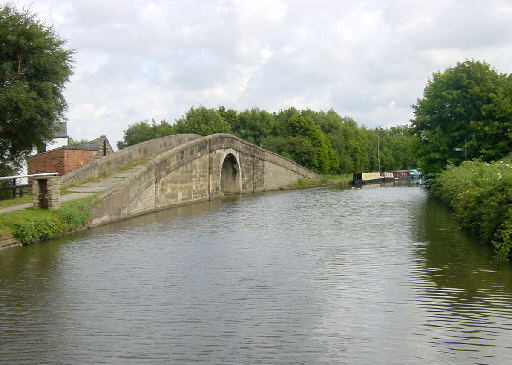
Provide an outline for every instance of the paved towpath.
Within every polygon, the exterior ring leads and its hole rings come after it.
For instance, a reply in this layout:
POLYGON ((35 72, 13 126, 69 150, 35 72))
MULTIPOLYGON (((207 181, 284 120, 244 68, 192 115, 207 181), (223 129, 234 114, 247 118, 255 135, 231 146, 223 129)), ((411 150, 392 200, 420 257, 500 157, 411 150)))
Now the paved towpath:
MULTIPOLYGON (((128 170, 120 172, 117 172, 107 177, 97 179, 93 181, 80 185, 68 188, 68 193, 61 196, 61 202, 64 202, 78 199, 90 196, 97 193, 107 190, 116 185, 123 182, 123 180, 130 175, 136 170, 142 168, 142 165, 138 165, 128 170)), ((33 206, 31 202, 29 203, 21 204, 0 209, 0 214, 29 208, 33 206)))

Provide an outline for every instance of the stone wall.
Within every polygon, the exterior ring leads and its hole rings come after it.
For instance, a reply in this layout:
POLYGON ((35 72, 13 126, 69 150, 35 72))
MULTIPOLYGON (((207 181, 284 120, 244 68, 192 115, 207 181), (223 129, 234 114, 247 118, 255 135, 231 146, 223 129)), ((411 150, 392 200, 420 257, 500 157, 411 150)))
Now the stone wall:
MULTIPOLYGON (((96 225, 169 207, 223 197, 221 174, 223 163, 228 155, 233 155, 239 168, 236 178, 241 193, 245 193, 279 189, 302 178, 317 179, 318 175, 289 160, 228 134, 218 134, 187 141, 149 160, 145 165, 123 180, 123 184, 114 187, 96 198, 91 211, 91 225, 96 225)), ((229 192, 233 192, 231 186, 229 192)))

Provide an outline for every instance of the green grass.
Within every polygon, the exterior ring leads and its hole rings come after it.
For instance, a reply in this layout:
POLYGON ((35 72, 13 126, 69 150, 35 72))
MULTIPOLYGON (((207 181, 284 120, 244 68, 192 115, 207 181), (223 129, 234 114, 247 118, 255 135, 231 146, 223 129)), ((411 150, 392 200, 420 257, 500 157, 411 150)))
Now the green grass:
POLYGON ((146 163, 151 157, 147 157, 149 158, 146 158, 134 161, 123 166, 117 169, 115 172, 121 172, 126 171, 136 166, 146 163))
POLYGON ((35 208, 29 208, 22 210, 0 214, 0 235, 10 234, 15 237, 17 241, 23 245, 27 245, 37 240, 42 239, 50 238, 81 227, 86 223, 90 215, 90 203, 97 196, 95 195, 67 202, 63 202, 58 210, 50 210, 35 208))
POLYGON ((32 202, 32 196, 30 195, 24 195, 23 197, 0 200, 0 209, 18 205, 32 202))
POLYGON ((303 188, 320 186, 340 184, 344 185, 345 184, 352 180, 352 174, 348 173, 343 174, 335 175, 320 175, 323 177, 319 180, 310 180, 303 178, 300 179, 296 182, 289 185, 289 187, 301 187, 303 188))
MULTIPOLYGON (((11 234, 23 245, 29 244, 37 240, 53 237, 61 234, 81 227, 88 220, 90 213, 91 201, 99 194, 95 194, 88 197, 71 201, 61 203, 61 207, 57 210, 47 210, 32 207, 17 211, 0 214, 0 236, 11 234)), ((95 182, 108 177, 117 172, 121 172, 129 170, 136 166, 146 163, 151 158, 146 158, 131 162, 121 167, 111 173, 105 173, 93 178, 90 178, 80 183, 66 186, 60 189, 60 194, 64 195, 72 193, 72 189, 86 184, 91 182, 95 182)), ((0 208, 4 208, 27 203, 32 202, 32 195, 27 195, 21 198, 0 200, 0 208)))

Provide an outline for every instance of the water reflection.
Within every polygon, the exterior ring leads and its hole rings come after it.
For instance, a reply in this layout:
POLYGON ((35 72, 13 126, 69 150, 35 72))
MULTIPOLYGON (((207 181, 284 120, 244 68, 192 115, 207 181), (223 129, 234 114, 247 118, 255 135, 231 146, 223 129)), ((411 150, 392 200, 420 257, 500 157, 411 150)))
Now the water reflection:
POLYGON ((445 209, 429 199, 422 188, 404 186, 367 189, 317 189, 259 194, 181 207, 131 219, 32 247, 0 252, 0 363, 280 363, 330 364, 335 363, 365 364, 370 363, 506 363, 511 359, 512 309, 508 304, 512 298, 510 282, 512 272, 509 265, 497 265, 492 260, 492 250, 460 231, 445 209))
MULTIPOLYGON (((418 219, 418 239, 426 244, 418 247, 419 262, 422 266, 417 275, 425 281, 421 286, 416 283, 418 295, 417 304, 427 312, 424 325, 436 335, 432 336, 432 343, 445 345, 451 359, 464 360, 464 352, 476 353, 474 355, 466 355, 468 359, 493 362, 501 358, 496 352, 496 348, 510 349, 512 322, 510 315, 510 302, 512 298, 511 272, 509 264, 498 264, 492 260, 492 249, 468 233, 461 231, 446 209, 434 200, 428 200, 418 219)), ((511 360, 511 354, 507 352, 502 359, 511 360)))

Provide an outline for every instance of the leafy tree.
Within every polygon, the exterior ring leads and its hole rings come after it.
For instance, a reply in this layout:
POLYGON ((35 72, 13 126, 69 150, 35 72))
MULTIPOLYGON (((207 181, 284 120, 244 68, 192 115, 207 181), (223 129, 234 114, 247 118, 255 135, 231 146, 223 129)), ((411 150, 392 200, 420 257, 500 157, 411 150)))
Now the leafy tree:
POLYGON ((236 110, 230 109, 225 109, 224 105, 220 107, 218 107, 217 111, 220 115, 224 121, 226 121, 229 125, 234 134, 238 134, 234 132, 239 124, 239 114, 236 110))
POLYGON ((254 109, 242 111, 238 116, 238 124, 233 127, 233 131, 241 138, 255 144, 260 145, 265 137, 271 134, 274 123, 273 115, 264 110, 260 110, 257 108, 252 108, 254 109))
POLYGON ((198 108, 192 108, 187 112, 185 116, 176 121, 175 128, 176 133, 193 133, 205 136, 216 133, 232 133, 231 125, 224 119, 219 111, 201 106, 198 108))
POLYGON ((89 142, 88 141, 87 139, 73 139, 72 137, 68 137, 68 145, 79 145, 85 143, 89 142))
POLYGON ((129 126, 124 132, 123 140, 117 142, 118 150, 145 141, 174 134, 175 132, 175 127, 164 120, 162 120, 158 125, 153 119, 151 124, 147 121, 142 121, 129 126))
POLYGON ((45 143, 53 138, 52 126, 57 122, 62 120, 67 106, 62 91, 72 72, 73 50, 65 49, 65 40, 56 35, 52 27, 45 24, 39 20, 28 10, 17 10, 12 4, 0 5, 0 149, 1 165, 16 170, 26 156, 37 146, 45 143))
POLYGON ((326 174, 335 172, 338 166, 337 157, 328 139, 317 124, 308 116, 305 117, 294 108, 290 108, 278 113, 275 119, 274 131, 279 135, 285 136, 285 143, 278 145, 272 145, 273 139, 264 140, 263 146, 278 148, 275 152, 280 153, 287 157, 316 172, 326 174))
POLYGON ((435 73, 424 89, 423 97, 413 106, 415 117, 412 121, 415 134, 419 137, 418 152, 421 164, 428 175, 434 175, 441 171, 448 163, 457 165, 465 159, 465 153, 453 149, 467 147, 467 159, 479 158, 488 161, 504 156, 512 150, 512 87, 510 75, 500 74, 487 63, 478 61, 465 61, 443 71, 435 73))

